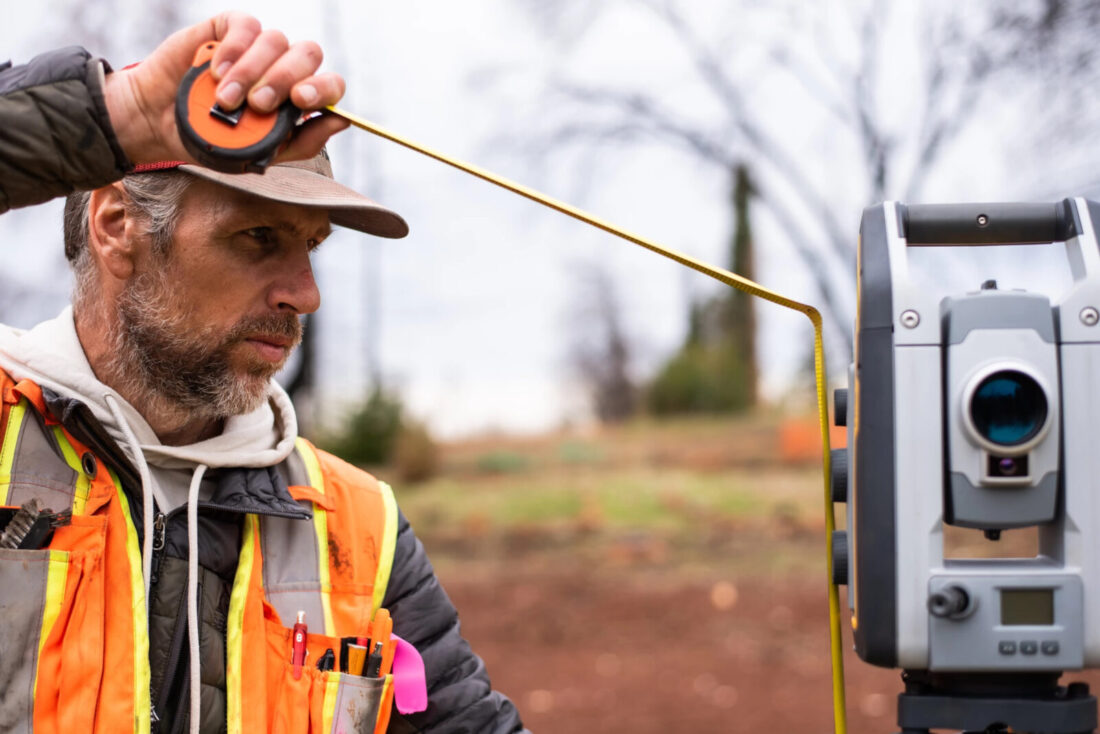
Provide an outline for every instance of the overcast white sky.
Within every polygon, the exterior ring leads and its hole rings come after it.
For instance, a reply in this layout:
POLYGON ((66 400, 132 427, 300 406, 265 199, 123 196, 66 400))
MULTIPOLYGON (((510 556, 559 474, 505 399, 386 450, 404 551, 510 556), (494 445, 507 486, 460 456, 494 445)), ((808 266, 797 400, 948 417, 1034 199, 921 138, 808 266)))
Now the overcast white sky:
MULTIPOLYGON (((335 235, 318 256, 317 269, 323 292, 321 374, 328 393, 328 415, 366 390, 366 347, 373 333, 384 373, 403 388, 414 413, 449 437, 488 429, 537 430, 583 415, 583 404, 567 382, 566 355, 569 330, 576 327, 577 263, 601 260, 617 280, 628 329, 641 348, 641 367, 650 368, 676 347, 683 334, 688 296, 721 287, 657 256, 360 131, 349 131, 333 146, 335 174, 352 172, 355 186, 403 214, 413 230, 405 241, 381 241, 345 231, 335 235), (365 273, 373 273, 374 286, 365 292, 365 273)), ((534 171, 526 160, 493 144, 504 137, 522 141, 537 118, 546 70, 566 65, 589 78, 641 86, 667 98, 687 114, 706 116, 710 102, 685 82, 682 59, 664 31, 638 14, 611 12, 566 55, 543 39, 515 1, 296 2, 244 0, 234 4, 296 39, 320 39, 330 53, 327 66, 344 74, 350 82, 343 106, 425 144, 540 188, 633 231, 712 263, 725 262, 727 180, 679 153, 651 148, 610 151, 588 173, 576 157, 551 160, 545 170, 534 171)), ((25 282, 53 288, 54 298, 19 315, 28 324, 57 310, 66 298, 58 288, 61 256, 58 205, 0 217, 0 249, 25 282)), ((819 162, 815 174, 835 186, 854 235, 863 202, 859 187, 845 183, 847 149, 835 140, 827 119, 790 113, 779 93, 764 89, 759 102, 774 111, 773 128, 819 162)), ((955 167, 932 186, 946 200, 1017 198, 1029 190, 1005 179, 1010 168, 987 132, 966 137, 955 167)), ((52 46, 83 41, 79 33, 61 33, 57 13, 66 13, 64 0, 51 0, 42 6, 8 3, 0 33, 0 55, 19 61, 52 46)), ((780 395, 812 340, 805 318, 762 303, 765 386, 769 396, 780 395)), ((777 229, 762 218, 757 228, 761 282, 794 298, 807 293, 809 279, 777 229)), ((141 2, 115 0, 121 34, 134 38, 135 57, 109 59, 120 66, 144 54, 141 2)), ((184 20, 193 22, 222 8, 205 0, 186 5, 184 20)), ((726 23, 730 5, 709 1, 689 6, 726 23)), ((896 74, 903 85, 913 50, 899 44, 896 74)), ((844 366, 835 358, 829 373, 843 377, 844 366)))

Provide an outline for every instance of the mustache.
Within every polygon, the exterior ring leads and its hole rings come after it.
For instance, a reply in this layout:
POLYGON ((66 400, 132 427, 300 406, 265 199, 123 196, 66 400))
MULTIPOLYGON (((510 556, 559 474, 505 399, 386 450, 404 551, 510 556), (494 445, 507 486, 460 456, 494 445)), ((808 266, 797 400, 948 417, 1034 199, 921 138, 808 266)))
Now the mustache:
POLYGON ((289 314, 269 314, 242 318, 230 331, 223 343, 228 344, 246 340, 258 336, 279 337, 290 341, 289 347, 293 349, 299 345, 302 339, 303 327, 297 315, 289 314))

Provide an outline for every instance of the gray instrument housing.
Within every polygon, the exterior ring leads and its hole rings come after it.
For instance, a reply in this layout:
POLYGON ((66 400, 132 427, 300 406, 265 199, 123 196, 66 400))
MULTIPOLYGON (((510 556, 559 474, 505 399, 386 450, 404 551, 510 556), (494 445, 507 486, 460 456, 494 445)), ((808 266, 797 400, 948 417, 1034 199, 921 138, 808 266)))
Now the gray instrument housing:
POLYGON ((919 670, 1012 672, 1080 669, 1100 665, 1100 621, 1100 595, 1100 452, 1094 443, 1100 434, 1100 324, 1085 317, 1086 308, 1100 309, 1100 253, 1093 223, 1100 220, 1100 205, 1078 198, 1052 204, 957 205, 957 211, 1009 223, 1003 230, 977 233, 957 223, 963 220, 949 207, 923 207, 919 218, 894 201, 866 209, 861 226, 855 360, 849 370, 847 531, 848 589, 856 648, 861 658, 876 665, 919 670), (911 281, 906 248, 920 244, 1064 243, 1074 285, 1053 307, 1045 297, 1013 291, 988 291, 938 299, 911 281), (1051 410, 1041 436, 1021 451, 1028 457, 1028 475, 997 484, 983 468, 990 452, 964 424, 964 395, 977 378, 999 366, 1022 370, 1041 384, 1051 410), (1039 554, 1037 558, 980 560, 944 558, 944 522, 984 529, 1039 526, 1039 554), (1003 589, 1050 590, 1054 615, 1050 624, 1016 626, 999 623, 1003 589), (966 588, 973 604, 967 613, 944 619, 929 613, 929 597, 949 584, 966 588), (1000 644, 1057 642, 1057 653, 1006 654, 1000 644))
POLYGON ((943 298, 941 307, 944 341, 948 489, 946 521, 963 527, 997 529, 1025 527, 1053 521, 1056 514, 1060 436, 1060 402, 1057 348, 1052 307, 1047 297, 1023 292, 987 290, 958 297, 943 298), (969 418, 970 394, 981 379, 1003 370, 1026 374, 1039 383, 1046 397, 1048 411, 1040 433, 1019 448, 991 445, 978 434, 969 418), (989 457, 1009 455, 1027 459, 1028 472, 1022 476, 1005 477, 989 476, 989 457))

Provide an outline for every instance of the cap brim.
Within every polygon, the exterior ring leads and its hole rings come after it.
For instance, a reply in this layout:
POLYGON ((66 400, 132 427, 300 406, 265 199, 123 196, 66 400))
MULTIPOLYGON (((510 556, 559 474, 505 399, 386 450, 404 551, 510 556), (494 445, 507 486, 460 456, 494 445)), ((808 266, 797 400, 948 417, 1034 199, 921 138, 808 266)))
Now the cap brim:
POLYGON ((400 215, 326 176, 301 168, 284 165, 272 165, 262 174, 228 174, 185 163, 178 168, 189 174, 233 189, 278 202, 329 210, 331 223, 385 238, 403 238, 409 233, 408 225, 400 215))

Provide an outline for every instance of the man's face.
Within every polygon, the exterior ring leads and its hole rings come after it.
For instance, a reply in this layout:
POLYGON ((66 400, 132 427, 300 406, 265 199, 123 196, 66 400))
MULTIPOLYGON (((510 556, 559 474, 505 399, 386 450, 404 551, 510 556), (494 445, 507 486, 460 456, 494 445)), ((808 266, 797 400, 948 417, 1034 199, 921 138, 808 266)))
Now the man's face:
POLYGON ((196 179, 183 196, 179 218, 168 254, 147 253, 136 262, 136 273, 127 283, 118 301, 118 368, 143 388, 199 416, 222 418, 256 409, 264 397, 269 379, 282 367, 302 336, 298 315, 316 311, 320 301, 310 262, 310 253, 330 232, 327 211, 267 201, 196 179))

